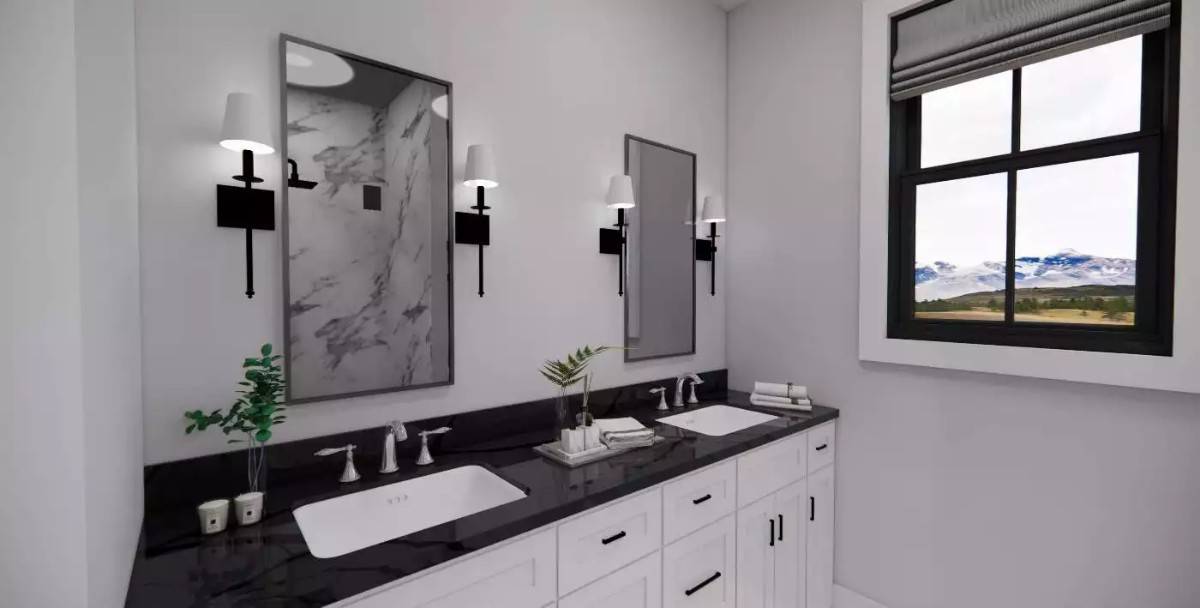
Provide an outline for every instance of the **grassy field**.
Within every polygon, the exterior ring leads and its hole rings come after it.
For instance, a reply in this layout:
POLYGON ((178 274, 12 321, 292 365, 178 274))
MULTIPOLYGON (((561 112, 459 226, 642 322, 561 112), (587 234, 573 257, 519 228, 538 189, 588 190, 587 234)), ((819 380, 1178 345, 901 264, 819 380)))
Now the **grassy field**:
MULTIPOLYGON (((1106 319, 1100 311, 1085 311, 1077 309, 1048 309, 1032 314, 1023 313, 1015 315, 1015 322, 1061 323, 1070 324, 1112 325, 1134 325, 1135 313, 1126 313, 1123 319, 1106 319)), ((935 312, 916 312, 915 317, 921 319, 968 320, 971 321, 1004 321, 1004 311, 993 311, 985 307, 977 307, 970 310, 935 312)))

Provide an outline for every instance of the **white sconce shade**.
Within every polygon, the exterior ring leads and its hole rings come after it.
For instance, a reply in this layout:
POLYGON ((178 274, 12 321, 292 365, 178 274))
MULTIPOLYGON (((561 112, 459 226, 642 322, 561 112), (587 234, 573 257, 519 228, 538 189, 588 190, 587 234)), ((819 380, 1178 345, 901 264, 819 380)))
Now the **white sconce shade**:
POLYGON ((482 187, 486 189, 494 188, 499 185, 493 155, 489 146, 485 145, 469 145, 468 150, 464 185, 471 187, 482 187))
POLYGON ((243 92, 228 93, 220 142, 221 146, 234 151, 248 150, 254 154, 262 155, 274 153, 275 149, 269 142, 271 141, 266 115, 253 96, 243 92))
POLYGON ((726 215, 724 201, 721 196, 716 195, 705 197, 704 203, 700 221, 707 223, 717 223, 726 221, 726 215))
POLYGON ((628 209, 636 206, 635 201, 632 180, 630 176, 624 175, 616 175, 611 178, 606 200, 607 207, 614 209, 628 209))

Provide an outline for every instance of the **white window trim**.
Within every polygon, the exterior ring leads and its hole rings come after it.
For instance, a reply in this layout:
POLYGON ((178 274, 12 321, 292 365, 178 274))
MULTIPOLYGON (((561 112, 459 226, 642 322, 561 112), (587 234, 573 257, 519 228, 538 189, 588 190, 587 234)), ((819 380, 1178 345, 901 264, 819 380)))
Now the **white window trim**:
POLYGON ((1114 385, 1200 393, 1200 114, 1188 108, 1200 108, 1200 18, 1190 17, 1187 2, 1183 6, 1177 198, 1175 273, 1174 356, 1168 357, 895 339, 887 339, 889 110, 889 16, 925 2, 909 0, 864 0, 862 31, 859 306, 859 356, 860 360, 1114 385))

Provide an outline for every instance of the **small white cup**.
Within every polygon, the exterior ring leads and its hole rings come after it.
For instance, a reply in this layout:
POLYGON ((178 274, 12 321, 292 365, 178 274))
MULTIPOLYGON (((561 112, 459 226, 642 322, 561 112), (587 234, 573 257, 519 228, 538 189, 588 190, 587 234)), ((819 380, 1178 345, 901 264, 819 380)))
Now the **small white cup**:
POLYGON ((600 431, 598 427, 594 425, 583 427, 584 437, 584 448, 589 450, 600 447, 600 431))
POLYGON ((242 526, 255 524, 261 520, 264 496, 263 492, 249 492, 237 496, 234 500, 236 520, 242 526))
POLYGON ((228 517, 230 502, 228 499, 214 499, 201 504, 197 507, 197 511, 200 523, 201 530, 203 534, 213 534, 218 533, 226 529, 228 521, 228 517))
POLYGON ((563 429, 560 438, 560 446, 563 452, 570 454, 574 454, 584 450, 584 434, 582 429, 563 429))

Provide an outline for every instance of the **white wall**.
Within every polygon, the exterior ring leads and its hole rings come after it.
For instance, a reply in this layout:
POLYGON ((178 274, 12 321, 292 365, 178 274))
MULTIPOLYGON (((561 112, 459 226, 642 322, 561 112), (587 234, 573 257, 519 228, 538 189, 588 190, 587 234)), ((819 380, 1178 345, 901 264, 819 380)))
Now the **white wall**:
POLYGON ((807 382, 819 401, 842 408, 839 443, 836 577, 839 583, 895 608, 1127 607, 1192 608, 1200 603, 1200 474, 1200 398, 1193 395, 859 362, 857 350, 860 38, 860 3, 846 0, 753 0, 731 14, 729 82, 729 277, 728 358, 734 387, 747 388, 755 379, 807 382))
MULTIPOLYGON (((285 440, 550 396, 554 391, 535 371, 543 360, 585 343, 619 344, 622 338, 622 304, 616 293, 616 258, 597 254, 597 229, 615 221, 602 202, 609 175, 623 172, 623 135, 630 132, 698 153, 699 197, 725 189, 725 14, 713 4, 691 0, 509 0, 502 2, 455 0, 324 2, 320 1, 202 2, 139 0, 136 9, 146 460, 152 463, 231 449, 220 434, 184 436, 182 416, 184 410, 228 405, 243 357, 265 340, 280 344, 283 324, 278 232, 256 234, 257 297, 244 299, 242 232, 215 227, 214 186, 239 170, 239 156, 215 146, 226 92, 242 89, 259 95, 278 117, 277 38, 281 31, 454 82, 454 143, 456 172, 460 172, 468 143, 490 143, 497 154, 503 185, 491 192, 493 244, 486 253, 487 297, 475 296, 475 249, 455 246, 455 382, 454 386, 296 407, 276 437, 285 440)), ((601 387, 725 366, 724 288, 714 297, 698 292, 696 356, 627 365, 611 354, 594 364, 601 387)), ((274 157, 262 164, 269 189, 281 187, 274 157)), ((471 193, 461 186, 454 192, 458 210, 472 205, 471 193)), ((707 285, 707 265, 699 264, 698 288, 707 285)))
POLYGON ((143 508, 141 376, 141 353, 133 0, 76 0, 76 26, 80 269, 80 297, 82 302, 84 447, 89 606, 123 606, 139 534, 143 508))
POLYGON ((0 68, 6 91, 0 98, 0 113, 10 118, 0 158, 0 179, 6 195, 0 210, 0 246, 5 290, 0 306, 4 364, 0 366, 0 402, 5 422, 0 427, 0 548, 0 586, 5 606, 122 606, 142 514, 140 385, 138 379, 136 212, 133 151, 131 4, 108 2, 49 0, 0 4, 0 68))

